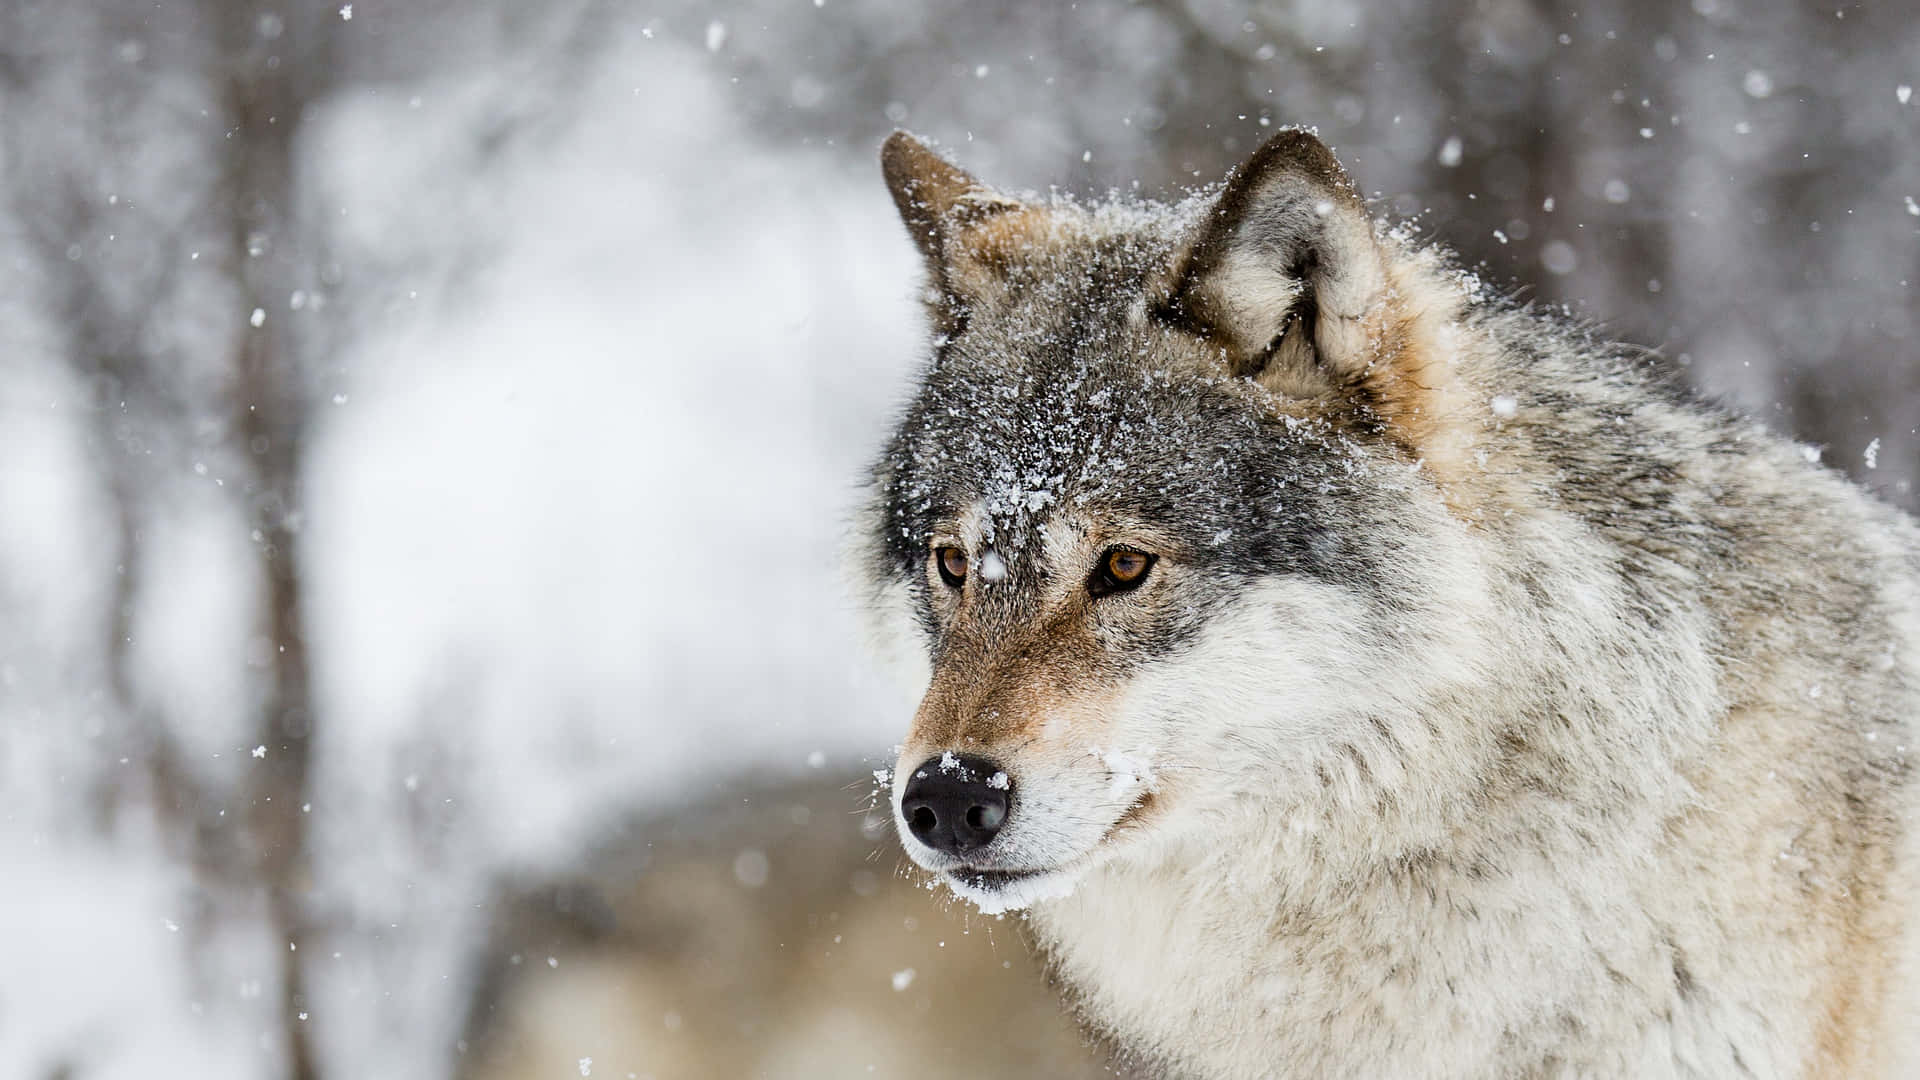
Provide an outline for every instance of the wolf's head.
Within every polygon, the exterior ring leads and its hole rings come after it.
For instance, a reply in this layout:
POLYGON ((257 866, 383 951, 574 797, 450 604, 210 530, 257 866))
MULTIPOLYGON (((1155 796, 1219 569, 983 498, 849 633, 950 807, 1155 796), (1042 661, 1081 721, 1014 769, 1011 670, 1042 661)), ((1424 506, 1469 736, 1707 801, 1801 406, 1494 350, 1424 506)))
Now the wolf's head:
POLYGON ((883 149, 886 182, 929 268, 928 305, 935 331, 932 361, 877 469, 866 540, 878 597, 924 645, 932 675, 892 779, 895 820, 910 856, 989 910, 1033 902, 1106 859, 1146 853, 1255 805, 1281 830, 1316 831, 1348 807, 1417 809, 1407 775, 1428 759, 1469 752, 1423 722, 1423 706, 1466 685, 1482 597, 1468 527, 1449 509, 1446 476, 1472 444, 1455 429, 1450 344, 1458 292, 1429 262, 1376 233, 1342 167, 1312 134, 1286 130, 1267 143, 1218 189, 1173 206, 1021 200, 992 191, 903 133, 883 149))

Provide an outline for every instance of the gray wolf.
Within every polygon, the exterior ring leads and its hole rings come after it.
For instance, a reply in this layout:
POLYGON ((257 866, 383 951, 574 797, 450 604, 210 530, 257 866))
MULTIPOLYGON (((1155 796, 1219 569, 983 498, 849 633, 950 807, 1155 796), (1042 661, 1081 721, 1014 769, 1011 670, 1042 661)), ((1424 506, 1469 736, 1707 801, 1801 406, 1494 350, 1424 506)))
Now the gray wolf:
POLYGON ((1920 1075, 1910 1033, 1916 1022, 1914 717, 1920 702, 1920 531, 1778 435, 1689 394, 1654 356, 1486 292, 1435 248, 1375 224, 1338 161, 1311 133, 1280 132, 1215 188, 1170 205, 1012 196, 989 188, 904 133, 885 143, 884 178, 926 265, 931 358, 875 470, 862 559, 876 611, 926 659, 927 688, 890 779, 896 825, 913 860, 984 911, 1020 909, 1085 1021, 1149 1074, 1184 1077, 1848 1077, 1920 1075))

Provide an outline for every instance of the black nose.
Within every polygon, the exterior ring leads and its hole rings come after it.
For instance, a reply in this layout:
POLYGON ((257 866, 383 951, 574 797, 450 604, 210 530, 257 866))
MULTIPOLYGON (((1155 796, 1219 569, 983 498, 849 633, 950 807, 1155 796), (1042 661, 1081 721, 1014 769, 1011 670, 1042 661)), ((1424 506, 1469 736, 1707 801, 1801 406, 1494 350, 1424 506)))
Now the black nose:
POLYGON ((1007 774, 985 760, 946 755, 923 762, 914 772, 902 795, 901 812, 914 838, 937 851, 958 854, 987 845, 1003 827, 1009 812, 1011 785, 1007 774))

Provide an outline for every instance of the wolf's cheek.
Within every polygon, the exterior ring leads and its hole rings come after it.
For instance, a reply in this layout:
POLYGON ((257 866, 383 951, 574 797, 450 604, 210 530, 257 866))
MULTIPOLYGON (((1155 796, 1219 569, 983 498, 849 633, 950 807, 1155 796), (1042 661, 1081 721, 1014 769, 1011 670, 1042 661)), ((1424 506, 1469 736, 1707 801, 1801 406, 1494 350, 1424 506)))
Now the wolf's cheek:
POLYGON ((1222 793, 1272 785, 1276 774, 1316 755, 1345 725, 1396 694, 1393 672, 1383 669, 1380 635, 1363 600, 1340 588, 1305 578, 1284 578, 1253 584, 1211 615, 1206 626, 1174 653, 1142 667, 1115 700, 1111 737, 1116 746, 1154 745, 1160 782, 1174 790, 1205 789, 1222 793))

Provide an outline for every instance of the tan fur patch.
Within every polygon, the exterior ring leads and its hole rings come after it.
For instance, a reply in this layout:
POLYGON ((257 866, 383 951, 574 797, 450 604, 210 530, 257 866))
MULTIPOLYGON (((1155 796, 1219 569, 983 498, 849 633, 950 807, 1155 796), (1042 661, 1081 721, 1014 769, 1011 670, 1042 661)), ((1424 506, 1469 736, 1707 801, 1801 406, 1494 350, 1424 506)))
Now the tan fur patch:
POLYGON ((1466 451, 1471 447, 1474 423, 1464 415, 1470 407, 1452 367, 1457 346, 1450 340, 1460 299, 1445 293, 1424 275, 1389 263, 1389 294, 1369 321, 1369 332, 1376 342, 1377 358, 1366 373, 1375 410, 1401 441, 1415 449, 1444 481, 1467 476, 1466 451))
POLYGON ((956 238, 959 251, 980 261, 1003 266, 1023 257, 1029 257, 1035 249, 1045 244, 1054 223, 1054 216, 1047 208, 1024 206, 993 215, 959 233, 956 238))
POLYGON ((1027 739, 1049 720, 1060 720, 1102 707, 1109 693, 1088 673, 1100 670, 1099 645, 1078 613, 1068 610, 1011 638, 989 641, 976 631, 958 630, 911 725, 910 744, 940 749, 1002 745, 1027 739))
POLYGON ((1828 969, 1830 975, 1815 1032, 1817 1056, 1809 1075, 1838 1078, 1886 1075, 1888 1051, 1894 1035, 1893 1024, 1914 1019, 1886 1017, 1889 969, 1887 961, 1889 943, 1897 939, 1896 928, 1888 924, 1890 907, 1883 890, 1891 869, 1888 849, 1883 846, 1862 846, 1853 852, 1858 864, 1847 891, 1846 910, 1835 915, 1845 923, 1828 969))
POLYGON ((984 216, 950 234, 947 243, 946 281, 952 291, 974 302, 998 293, 1020 265, 1041 262, 1049 249, 1059 244, 1060 222, 1047 207, 1020 206, 984 216))

